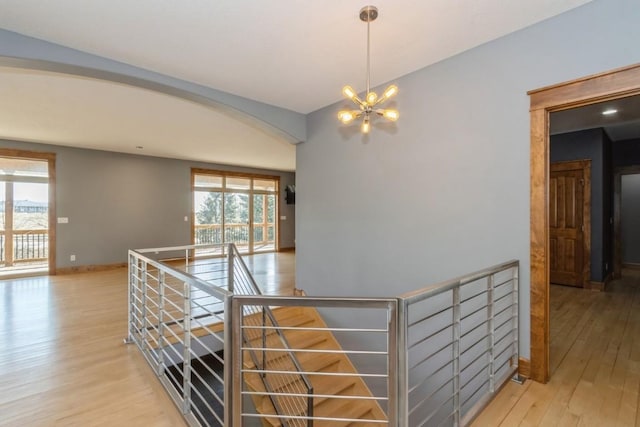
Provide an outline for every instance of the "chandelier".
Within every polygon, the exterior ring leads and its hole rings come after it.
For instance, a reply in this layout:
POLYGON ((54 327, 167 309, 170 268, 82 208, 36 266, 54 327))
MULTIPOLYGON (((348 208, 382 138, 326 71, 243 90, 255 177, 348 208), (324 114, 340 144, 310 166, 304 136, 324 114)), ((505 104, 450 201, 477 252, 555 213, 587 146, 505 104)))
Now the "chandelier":
POLYGON ((354 120, 362 116, 363 120, 361 126, 362 133, 369 134, 371 117, 374 114, 381 116, 390 121, 395 122, 399 117, 399 111, 392 109, 375 108, 397 93, 398 89, 396 85, 391 85, 387 87, 380 97, 374 92, 370 91, 370 22, 374 21, 378 15, 378 9, 374 6, 365 6, 360 11, 360 20, 367 23, 367 69, 366 92, 365 99, 361 100, 353 88, 347 85, 342 90, 343 94, 357 105, 360 109, 348 110, 343 110, 338 113, 338 119, 344 124, 349 124, 354 120))

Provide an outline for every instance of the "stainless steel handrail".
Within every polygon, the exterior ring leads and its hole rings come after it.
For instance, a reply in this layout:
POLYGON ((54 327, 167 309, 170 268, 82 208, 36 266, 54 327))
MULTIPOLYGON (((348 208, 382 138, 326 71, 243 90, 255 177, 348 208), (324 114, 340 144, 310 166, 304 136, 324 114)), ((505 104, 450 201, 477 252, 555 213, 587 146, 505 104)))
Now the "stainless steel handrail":
MULTIPOLYGON (((363 422, 396 426, 467 425, 518 369, 518 261, 512 261, 391 298, 263 296, 235 246, 215 247, 216 253, 226 253, 228 259, 194 263, 191 256, 201 245, 187 245, 167 248, 155 248, 129 252, 129 278, 128 341, 136 344, 190 425, 209 425, 204 411, 214 412, 215 404, 224 407, 223 416, 215 415, 219 425, 239 426, 251 419, 278 419, 282 425, 317 421, 344 422, 357 420, 340 413, 330 415, 313 412, 313 400, 344 402, 367 400, 380 403, 384 418, 359 420, 363 422), (349 313, 332 326, 278 326, 272 307, 307 307, 349 313), (297 357, 306 353, 306 359, 344 355, 357 359, 381 358, 386 361, 381 370, 367 362, 356 372, 325 371, 321 372, 305 371, 297 357), (366 382, 387 384, 370 395, 358 394, 337 396, 313 391, 311 379, 359 377, 366 382), (224 349, 224 374, 211 373, 224 388, 224 394, 209 400, 192 382, 203 381, 193 365, 204 364, 203 354, 212 354, 219 348, 224 349), (265 376, 289 375, 294 373, 304 379, 307 389, 289 389, 274 391, 245 390, 242 377, 253 373, 265 376), (293 415, 285 409, 279 415, 265 415, 251 410, 243 397, 267 396, 276 401, 286 398, 306 398, 307 413, 293 415), (297 330, 307 334, 328 333, 340 335, 349 346, 344 348, 292 348, 284 333, 297 330), (360 308, 380 312, 385 326, 366 324, 364 328, 347 320, 360 308), (266 364, 269 352, 288 353, 294 367, 266 364), (176 266, 157 259, 177 251, 184 253, 184 266, 176 266), (243 366, 243 354, 257 354, 254 365, 243 366), (247 344, 250 332, 260 337, 253 345, 247 344), (385 337, 384 350, 376 345, 381 336, 385 337), (368 348, 369 336, 376 337, 368 348), (214 276, 215 280, 209 284, 206 279, 214 276)), ((215 395, 210 386, 205 384, 205 394, 215 395)))
MULTIPOLYGON (((214 391, 211 385, 205 382, 202 375, 209 375, 222 385, 230 383, 230 370, 224 369, 223 380, 211 364, 225 364, 215 353, 215 347, 227 350, 230 341, 231 329, 228 317, 231 293, 223 288, 214 286, 188 273, 174 268, 164 262, 152 259, 139 251, 130 250, 129 254, 128 331, 126 342, 136 344, 166 390, 183 414, 190 426, 208 425, 207 419, 217 420, 218 425, 229 425, 229 411, 224 404, 224 398, 214 391), (212 355, 218 362, 203 359, 204 355, 212 355), (225 411, 221 414, 213 406, 222 406, 225 411), (194 367, 194 363, 198 364, 202 372, 194 367), (221 329, 215 325, 224 325, 221 329)), ((163 250, 152 250, 145 253, 163 252, 163 250)))
MULTIPOLYGON (((302 395, 302 390, 296 390, 291 394, 278 396, 274 391, 274 386, 280 386, 283 384, 271 384, 268 374, 273 373, 268 366, 266 345, 267 337, 267 318, 271 328, 277 335, 295 370, 305 387, 304 393, 307 403, 304 409, 309 420, 306 424, 311 427, 313 423, 313 388, 308 377, 304 373, 294 352, 290 351, 291 347, 269 306, 259 306, 256 312, 256 306, 249 306, 254 316, 260 312, 262 316, 262 325, 252 325, 261 330, 262 346, 258 347, 251 346, 250 356, 258 370, 274 407, 279 415, 284 415, 288 412, 294 411, 294 417, 300 414, 302 408, 297 407, 297 398, 302 395), (288 408, 285 413, 284 405, 288 408), (258 357, 258 352, 263 357, 258 357)), ((241 256, 235 244, 231 243, 228 247, 229 283, 229 290, 235 295, 263 295, 241 256), (236 280, 237 276, 242 276, 242 280, 237 280, 244 286, 236 286, 236 280)), ((243 341, 250 346, 251 340, 247 333, 243 330, 243 341)), ((282 422, 286 427, 289 422, 286 418, 282 418, 282 422)), ((282 381, 282 375, 276 375, 276 379, 282 381)), ((297 424, 298 419, 293 419, 293 424, 297 424)))
MULTIPOLYGON (((233 426, 241 426, 243 421, 254 418, 270 418, 282 421, 288 418, 303 421, 354 422, 373 424, 397 425, 394 408, 397 397, 396 380, 394 371, 391 367, 396 366, 396 336, 397 302, 396 298, 356 298, 271 296, 261 295, 252 296, 234 295, 232 302, 231 323, 235 325, 232 340, 233 363, 232 370, 241 374, 234 377, 233 392, 231 398, 233 426), (329 372, 303 371, 308 376, 342 377, 358 377, 364 379, 385 380, 385 395, 335 395, 311 394, 314 399, 334 399, 354 402, 361 401, 384 402, 389 409, 384 419, 360 419, 338 414, 332 416, 304 415, 290 417, 284 416, 273 416, 248 412, 243 410, 243 396, 261 394, 242 390, 243 375, 260 371, 242 366, 242 354, 247 348, 242 345, 241 336, 244 326, 245 308, 255 306, 304 307, 319 308, 344 309, 348 311, 374 309, 381 310, 381 317, 386 324, 386 328, 376 328, 304 327, 288 328, 303 331, 319 331, 371 333, 383 334, 385 338, 385 350, 337 350, 325 349, 313 350, 298 348, 292 348, 288 350, 295 353, 310 353, 320 355, 336 354, 366 356, 382 356, 386 360, 384 373, 342 372, 327 371, 329 372)), ((274 370, 269 372, 276 374, 289 372, 274 370)), ((265 347, 264 351, 277 351, 277 349, 265 347)), ((294 393, 280 393, 285 396, 290 396, 294 393)))
POLYGON ((398 355, 399 419, 404 420, 403 425, 424 425, 439 424, 450 420, 452 426, 468 425, 504 384, 518 372, 518 279, 519 261, 513 260, 463 276, 421 289, 409 292, 399 296, 399 351, 398 355), (512 337, 507 346, 500 347, 507 337, 512 337), (449 387, 452 394, 440 397, 449 387), (478 397, 478 393, 486 387, 486 392, 478 397), (422 394, 427 387, 430 391, 426 396, 422 394), (444 359, 444 363, 438 364, 437 358, 444 359), (505 275, 496 283, 496 276, 505 275), (496 339, 496 331, 503 333, 496 339), (446 353, 451 355, 447 358, 442 357, 446 353), (428 325, 437 325, 431 330, 428 325), (432 305, 426 303, 436 300, 432 305), (452 338, 446 338, 447 332, 452 338))

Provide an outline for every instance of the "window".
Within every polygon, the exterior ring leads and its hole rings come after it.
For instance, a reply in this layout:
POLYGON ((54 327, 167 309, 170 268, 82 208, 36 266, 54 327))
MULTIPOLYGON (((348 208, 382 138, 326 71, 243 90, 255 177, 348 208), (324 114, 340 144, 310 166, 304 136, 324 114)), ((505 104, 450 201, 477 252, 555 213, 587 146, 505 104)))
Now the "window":
POLYGON ((43 159, 35 159, 4 156, 0 153, 0 275, 35 273, 45 271, 49 268, 50 256, 50 215, 49 198, 50 186, 49 171, 50 165, 47 155, 42 155, 43 159))
POLYGON ((224 246, 233 242, 242 253, 268 252, 277 250, 278 225, 277 221, 279 177, 244 175, 223 172, 194 169, 192 173, 193 189, 193 243, 199 245, 210 245, 196 251, 196 256, 220 255, 224 253, 224 246))

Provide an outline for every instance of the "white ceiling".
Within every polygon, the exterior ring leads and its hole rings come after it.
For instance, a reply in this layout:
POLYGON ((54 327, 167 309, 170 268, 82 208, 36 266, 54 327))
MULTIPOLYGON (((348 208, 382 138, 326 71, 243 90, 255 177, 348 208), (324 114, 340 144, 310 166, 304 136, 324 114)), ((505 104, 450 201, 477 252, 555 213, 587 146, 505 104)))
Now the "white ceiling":
POLYGON ((281 137, 243 121, 232 119, 223 111, 160 93, 110 82, 53 73, 0 67, 0 134, 3 139, 48 143, 59 145, 200 161, 213 161, 217 163, 291 171, 295 170, 295 146, 281 137))
MULTIPOLYGON (((360 8, 370 2, 380 9, 379 19, 371 24, 372 86, 378 85, 583 4, 591 0, 379 0, 375 1, 241 0, 90 0, 0 0, 0 28, 9 30, 302 113, 308 113, 340 100, 340 88, 347 83, 363 91, 365 80, 366 25, 357 19, 360 8)), ((104 149, 131 152, 131 146, 143 145, 145 154, 254 166, 291 170, 296 158, 293 150, 282 149, 282 137, 219 117, 219 112, 164 95, 110 83, 49 73, 23 72, 0 68, 0 117, 10 117, 15 124, 0 118, 0 137, 104 149), (252 151, 262 143, 272 155, 252 151), (216 158, 220 146, 237 144, 216 158), (288 157, 280 164, 273 164, 273 157, 288 157), (176 150, 176 139, 182 141, 176 150)))

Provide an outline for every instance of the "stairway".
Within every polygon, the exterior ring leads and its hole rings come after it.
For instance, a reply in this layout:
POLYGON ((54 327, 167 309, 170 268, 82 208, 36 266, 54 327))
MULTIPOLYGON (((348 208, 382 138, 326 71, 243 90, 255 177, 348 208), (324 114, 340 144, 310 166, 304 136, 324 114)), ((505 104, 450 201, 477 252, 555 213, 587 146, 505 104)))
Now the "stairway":
MULTIPOLYGON (((314 420, 313 426, 325 427, 382 425, 366 420, 386 420, 386 415, 377 402, 371 399, 345 399, 344 396, 372 396, 371 392, 354 367, 347 355, 338 353, 330 353, 298 351, 296 354, 302 370, 306 372, 331 373, 341 374, 340 376, 328 375, 307 375, 313 387, 313 395, 325 395, 313 399, 313 416, 362 420, 356 421, 314 420)), ((342 350, 341 346, 330 331, 285 330, 284 332, 291 349, 317 350, 342 350)), ((299 307, 280 307, 272 311, 280 327, 328 328, 315 308, 299 307)), ((296 374, 267 374, 274 393, 290 393, 295 389, 305 389, 300 376, 296 374)), ((280 406, 287 415, 305 415, 307 402, 305 397, 287 397, 276 397, 280 406)), ((266 353, 268 369, 283 371, 295 371, 292 360, 287 352, 271 352, 266 353)), ((253 400, 257 411, 264 415, 275 414, 274 405, 268 396, 254 396, 253 400)), ((265 392, 264 383, 258 373, 245 373, 244 378, 249 391, 265 392)), ((278 348, 279 338, 273 330, 266 337, 267 347, 278 348)), ((282 426, 281 419, 265 417, 262 422, 265 427, 282 426)), ((255 365, 247 351, 243 357, 245 369, 255 369, 255 365)), ((301 419, 292 419, 286 422, 288 426, 306 426, 308 421, 301 419)), ((250 340, 253 347, 262 347, 262 335, 250 340)))

